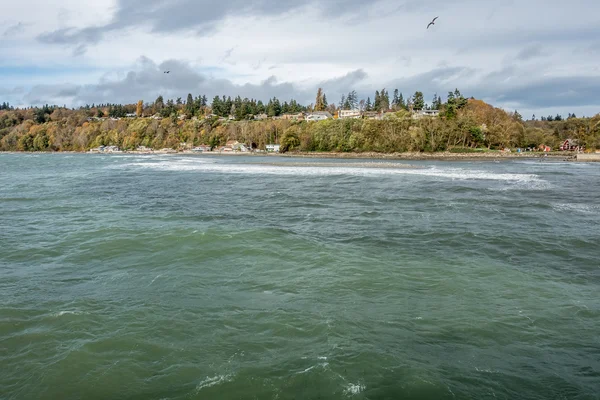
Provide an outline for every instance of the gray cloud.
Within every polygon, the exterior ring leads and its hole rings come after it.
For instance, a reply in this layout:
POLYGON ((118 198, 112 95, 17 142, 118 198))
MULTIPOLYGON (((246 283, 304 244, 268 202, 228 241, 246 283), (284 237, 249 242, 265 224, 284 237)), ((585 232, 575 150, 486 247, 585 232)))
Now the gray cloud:
POLYGON ((533 44, 531 45, 526 47, 521 50, 516 56, 516 60, 527 61, 544 55, 543 47, 539 44, 533 44))
POLYGON ((368 81, 368 75, 364 70, 359 69, 333 79, 323 81, 308 87, 300 87, 290 82, 279 82, 274 75, 257 84, 235 84, 226 79, 213 79, 195 69, 187 63, 179 60, 169 60, 159 64, 143 56, 138 62, 135 69, 116 79, 102 78, 98 83, 89 85, 60 84, 54 85, 37 85, 27 92, 22 89, 0 90, 0 94, 17 97, 26 104, 62 104, 79 105, 110 102, 133 103, 140 99, 151 102, 159 95, 169 98, 185 97, 189 93, 195 95, 204 94, 211 98, 217 95, 238 96, 266 100, 275 96, 283 100, 295 99, 306 104, 313 103, 317 87, 322 87, 331 103, 337 102, 341 95, 356 89, 360 98, 373 97, 375 89, 381 90, 384 86, 391 94, 396 87, 408 98, 417 90, 424 92, 428 102, 435 92, 442 96, 458 87, 464 95, 480 98, 501 106, 505 104, 520 110, 539 110, 560 107, 569 112, 581 107, 600 110, 600 101, 596 95, 600 90, 600 76, 560 77, 541 77, 536 80, 531 80, 527 71, 511 66, 490 73, 478 75, 478 71, 467 67, 441 67, 415 76, 388 81, 380 87, 373 87, 368 81), (171 70, 171 74, 163 74, 162 70, 171 70), (465 77, 472 78, 467 84, 465 77))
POLYGON ((179 0, 174 4, 160 0, 118 0, 117 10, 112 21, 105 25, 86 28, 82 29, 64 28, 42 34, 37 39, 43 43, 69 45, 93 44, 99 42, 105 33, 112 31, 138 26, 148 27, 152 32, 158 33, 188 31, 194 31, 201 35, 211 33, 220 21, 229 16, 243 15, 248 16, 272 16, 281 15, 308 6, 315 6, 329 16, 336 15, 344 15, 358 12, 358 7, 365 4, 360 0, 310 0, 306 2, 299 2, 295 0, 224 0, 217 2, 210 0, 179 0))
POLYGON ((7 38, 15 36, 21 33, 25 30, 26 25, 22 22, 19 22, 15 24, 10 26, 3 32, 2 37, 7 38))

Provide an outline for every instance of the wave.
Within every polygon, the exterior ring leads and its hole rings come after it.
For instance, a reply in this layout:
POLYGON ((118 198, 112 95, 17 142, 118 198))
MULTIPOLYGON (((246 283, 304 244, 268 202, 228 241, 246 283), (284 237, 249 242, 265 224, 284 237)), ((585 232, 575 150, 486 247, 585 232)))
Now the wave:
POLYGON ((59 317, 67 315, 82 315, 89 314, 86 312, 64 310, 66 311, 60 311, 51 315, 54 317, 59 317))
POLYGON ((345 387, 344 392, 346 395, 353 396, 359 394, 367 388, 363 385, 359 384, 354 384, 350 383, 345 387))
POLYGON ((231 382, 231 381, 233 377, 232 375, 218 375, 214 377, 208 377, 199 383, 196 387, 196 393, 200 392, 203 389, 208 388, 224 383, 231 382))
POLYGON ((597 214, 600 210, 600 206, 591 204, 567 203, 559 203, 551 205, 555 211, 562 212, 576 212, 584 214, 597 214))
POLYGON ((500 173, 460 168, 442 168, 433 167, 420 169, 416 168, 401 168, 347 167, 340 164, 334 164, 330 167, 324 167, 296 166, 292 167, 284 166, 274 166, 251 164, 231 164, 211 162, 207 160, 185 159, 178 159, 169 161, 130 163, 124 165, 127 167, 174 172, 178 171, 185 172, 194 171, 231 174, 251 174, 293 176, 333 176, 346 175, 363 177, 368 176, 396 176, 403 175, 441 178, 453 180, 486 180, 512 182, 544 182, 538 175, 532 174, 500 173))

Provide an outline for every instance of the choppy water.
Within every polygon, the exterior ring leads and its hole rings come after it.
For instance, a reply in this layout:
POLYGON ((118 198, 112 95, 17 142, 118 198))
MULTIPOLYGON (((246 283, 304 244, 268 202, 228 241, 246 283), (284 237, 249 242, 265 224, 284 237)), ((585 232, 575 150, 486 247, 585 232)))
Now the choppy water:
POLYGON ((332 167, 265 166, 274 159, 159 156, 26 155, 0 154, 0 399, 558 399, 599 399, 600 387, 600 165, 539 162, 464 163, 414 162, 410 169, 344 167, 344 161, 332 161, 332 167))

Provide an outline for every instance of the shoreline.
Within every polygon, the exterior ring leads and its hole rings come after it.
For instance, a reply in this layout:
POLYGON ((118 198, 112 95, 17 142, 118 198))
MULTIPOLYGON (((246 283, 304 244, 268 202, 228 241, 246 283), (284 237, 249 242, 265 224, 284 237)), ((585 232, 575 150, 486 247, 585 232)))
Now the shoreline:
POLYGON ((400 153, 379 153, 375 152, 355 153, 319 152, 262 153, 240 152, 194 152, 190 151, 168 152, 155 151, 151 152, 131 151, 99 153, 68 151, 61 152, 0 152, 6 154, 78 154, 101 155, 167 155, 174 156, 183 155, 201 156, 258 157, 287 158, 332 159, 369 160, 401 160, 424 161, 430 160, 435 161, 487 161, 512 160, 519 159, 523 160, 542 159, 568 162, 577 160, 577 154, 545 153, 513 153, 493 152, 471 153, 455 153, 447 152, 425 153, 416 152, 400 153))

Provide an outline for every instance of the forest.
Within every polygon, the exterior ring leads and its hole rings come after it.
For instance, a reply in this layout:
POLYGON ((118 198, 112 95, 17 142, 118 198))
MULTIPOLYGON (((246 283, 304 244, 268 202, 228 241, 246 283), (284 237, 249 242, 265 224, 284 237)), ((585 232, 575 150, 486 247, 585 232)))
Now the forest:
POLYGON ((395 89, 392 96, 384 89, 376 92, 374 97, 359 101, 355 91, 351 91, 336 104, 329 103, 323 90, 319 89, 314 103, 304 106, 293 100, 282 101, 275 97, 264 103, 259 100, 215 96, 210 104, 205 95, 165 101, 161 95, 151 103, 86 105, 77 109, 58 106, 15 108, 6 102, 0 103, 0 151, 85 151, 103 145, 117 146, 124 150, 132 150, 142 146, 158 149, 166 148, 181 149, 199 145, 222 146, 229 140, 237 140, 263 150, 268 143, 280 143, 282 152, 421 152, 495 150, 509 148, 537 148, 547 145, 556 150, 565 139, 575 139, 588 150, 600 149, 600 115, 581 119, 570 113, 566 119, 559 115, 525 120, 517 111, 509 112, 473 98, 466 98, 457 90, 449 93, 444 101, 436 94, 428 105, 420 91, 406 99, 395 89), (334 115, 340 109, 355 109, 379 113, 380 118, 332 119, 316 122, 279 118, 286 114, 328 110, 334 115), (414 111, 427 109, 440 110, 439 117, 414 118, 414 111))

